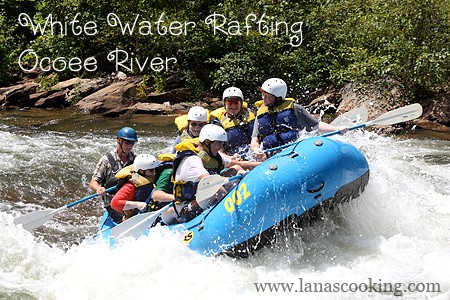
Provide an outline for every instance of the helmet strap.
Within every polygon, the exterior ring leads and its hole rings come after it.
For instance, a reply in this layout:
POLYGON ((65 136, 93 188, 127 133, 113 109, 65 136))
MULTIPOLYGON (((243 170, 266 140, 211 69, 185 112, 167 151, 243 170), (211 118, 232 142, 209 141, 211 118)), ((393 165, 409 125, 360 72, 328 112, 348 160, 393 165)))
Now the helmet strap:
POLYGON ((118 143, 120 147, 120 152, 118 153, 120 158, 122 158, 122 155, 123 157, 125 151, 123 149, 123 145, 122 147, 123 143, 123 139, 120 139, 120 142, 118 139, 118 143))

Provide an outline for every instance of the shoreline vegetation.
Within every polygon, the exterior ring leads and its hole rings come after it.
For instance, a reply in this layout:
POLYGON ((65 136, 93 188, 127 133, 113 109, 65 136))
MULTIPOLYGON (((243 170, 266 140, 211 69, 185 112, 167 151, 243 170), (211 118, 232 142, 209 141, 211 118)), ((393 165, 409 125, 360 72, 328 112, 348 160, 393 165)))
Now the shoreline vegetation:
POLYGON ((341 1, 230 1, 119 1, 112 2, 79 0, 57 3, 48 0, 22 1, 5 0, 0 11, 0 109, 47 108, 73 108, 82 113, 114 117, 136 114, 169 115, 185 113, 193 104, 212 109, 221 106, 221 94, 228 86, 236 86, 242 89, 251 109, 259 99, 258 86, 269 77, 281 77, 288 83, 288 94, 313 113, 324 118, 365 105, 369 111, 369 119, 373 119, 387 111, 416 102, 424 107, 423 118, 402 126, 413 126, 450 133, 450 8, 446 0, 415 0, 406 2, 386 3, 353 0, 341 1))

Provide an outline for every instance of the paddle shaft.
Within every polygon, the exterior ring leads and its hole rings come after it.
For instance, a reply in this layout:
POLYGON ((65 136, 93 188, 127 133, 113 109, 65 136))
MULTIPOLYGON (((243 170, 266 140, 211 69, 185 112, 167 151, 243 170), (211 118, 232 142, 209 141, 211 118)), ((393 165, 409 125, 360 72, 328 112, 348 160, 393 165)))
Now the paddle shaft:
MULTIPOLYGON (((81 203, 98 196, 98 194, 95 194, 88 196, 72 203, 68 204, 56 209, 49 209, 36 211, 20 216, 14 220, 14 224, 18 225, 22 225, 24 229, 30 231, 42 225, 52 218, 55 215, 66 210, 67 209, 81 203)), ((116 186, 109 188, 104 192, 109 192, 115 189, 116 187, 116 186)))
MULTIPOLYGON (((349 128, 348 130, 353 130, 370 126, 375 125, 391 125, 406 121, 412 120, 418 118, 422 113, 422 109, 421 105, 416 103, 416 104, 409 105, 404 107, 398 108, 383 114, 374 120, 361 124, 356 125, 349 128)), ((296 144, 300 142, 295 142, 289 144, 283 145, 269 149, 265 150, 264 153, 272 152, 280 150, 296 144)), ((321 137, 327 137, 342 133, 338 130, 331 132, 321 135, 321 137)))
MULTIPOLYGON (((96 193, 97 194, 90 195, 83 198, 77 201, 70 203, 65 206, 68 208, 70 208, 76 205, 91 199, 96 197, 100 195, 96 193)), ((113 186, 105 190, 105 193, 112 191, 115 189, 116 189, 117 186, 113 186)))
POLYGON ((111 236, 117 240, 124 237, 128 236, 132 236, 136 238, 143 234, 154 222, 160 215, 171 207, 172 207, 172 204, 169 204, 156 211, 145 213, 140 214, 136 215, 125 221, 119 224, 113 228, 111 236))

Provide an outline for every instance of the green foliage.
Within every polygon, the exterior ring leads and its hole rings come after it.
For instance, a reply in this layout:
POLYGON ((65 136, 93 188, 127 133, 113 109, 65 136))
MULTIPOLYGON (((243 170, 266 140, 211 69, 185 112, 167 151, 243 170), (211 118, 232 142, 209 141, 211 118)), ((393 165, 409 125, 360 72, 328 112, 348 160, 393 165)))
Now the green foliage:
POLYGON ((7 26, 5 26, 5 21, 1 14, 0 16, 0 57, 3 59, 0 59, 0 86, 8 82, 10 78, 11 62, 11 44, 12 40, 11 33, 7 31, 7 26))
MULTIPOLYGON (((448 0, 381 1, 377 0, 224 0, 190 0, 186 1, 168 0, 130 0, 124 1, 74 0, 51 1, 47 0, 3 0, 0 7, 0 84, 7 84, 20 52, 31 47, 39 56, 87 58, 91 56, 105 57, 108 52, 117 48, 131 52, 137 57, 176 57, 177 63, 170 72, 156 73, 147 68, 142 72, 135 68, 134 73, 148 76, 142 90, 163 91, 167 88, 168 77, 182 78, 185 86, 191 89, 196 97, 210 91, 219 94, 229 85, 236 85, 243 89, 247 97, 255 98, 259 96, 256 89, 265 79, 275 76, 283 78, 288 82, 289 92, 294 96, 305 91, 332 85, 338 87, 348 82, 359 81, 372 81, 388 76, 401 82, 413 96, 419 96, 423 93, 437 91, 450 82, 450 6, 448 0), (81 25, 91 21, 97 24, 99 33, 93 36, 81 35, 77 36, 33 35, 29 28, 19 26, 17 19, 20 12, 28 13, 37 22, 42 21, 50 14, 58 21, 70 20, 77 15, 81 25), (165 26, 174 21, 185 22, 195 22, 195 28, 189 28, 186 35, 175 36, 154 34, 149 36, 122 34, 118 28, 109 26, 106 21, 109 13, 115 13, 124 22, 133 22, 138 14, 141 20, 157 21, 163 14, 165 26), (261 35, 254 21, 248 32, 244 30, 246 18, 250 13, 260 17, 264 14, 267 22, 303 22, 302 31, 303 42, 298 48, 290 45, 289 37, 286 33, 261 35), (211 26, 205 24, 205 18, 215 12, 226 16, 228 22, 233 20, 238 22, 242 31, 240 35, 214 34, 211 26)), ((115 71, 107 62, 98 71, 109 73, 115 71)), ((75 75, 66 72, 59 74, 59 79, 75 75)), ((98 74, 83 73, 76 76, 97 76, 98 74)))
POLYGON ((38 81, 39 87, 38 85, 38 90, 41 91, 51 90, 51 86, 52 87, 58 83, 60 81, 59 76, 58 74, 52 74, 48 76, 39 76, 38 81))

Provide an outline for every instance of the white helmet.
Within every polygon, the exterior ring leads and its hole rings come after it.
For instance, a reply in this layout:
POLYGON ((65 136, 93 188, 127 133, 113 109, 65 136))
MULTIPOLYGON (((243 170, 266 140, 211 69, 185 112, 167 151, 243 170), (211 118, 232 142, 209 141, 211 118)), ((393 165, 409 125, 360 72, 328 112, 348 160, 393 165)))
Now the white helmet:
POLYGON ((277 97, 281 97, 284 100, 286 96, 287 90, 287 85, 284 80, 277 78, 270 78, 264 82, 261 88, 264 91, 277 97))
POLYGON ((208 118, 206 109, 200 106, 195 106, 191 108, 190 108, 188 112, 188 121, 194 121, 203 122, 207 122, 207 118, 208 118))
POLYGON ((226 142, 227 140, 227 134, 225 130, 221 127, 217 125, 211 124, 207 124, 201 129, 199 137, 200 142, 204 142, 207 139, 211 141, 221 141, 226 142))
POLYGON ((140 170, 143 170, 154 169, 159 165, 159 161, 152 155, 146 154, 140 154, 135 158, 134 163, 134 171, 136 172, 140 170))
POLYGON ((222 101, 223 100, 225 100, 227 98, 240 98, 241 102, 243 99, 243 94, 241 90, 239 88, 235 87, 228 87, 223 93, 222 101))

